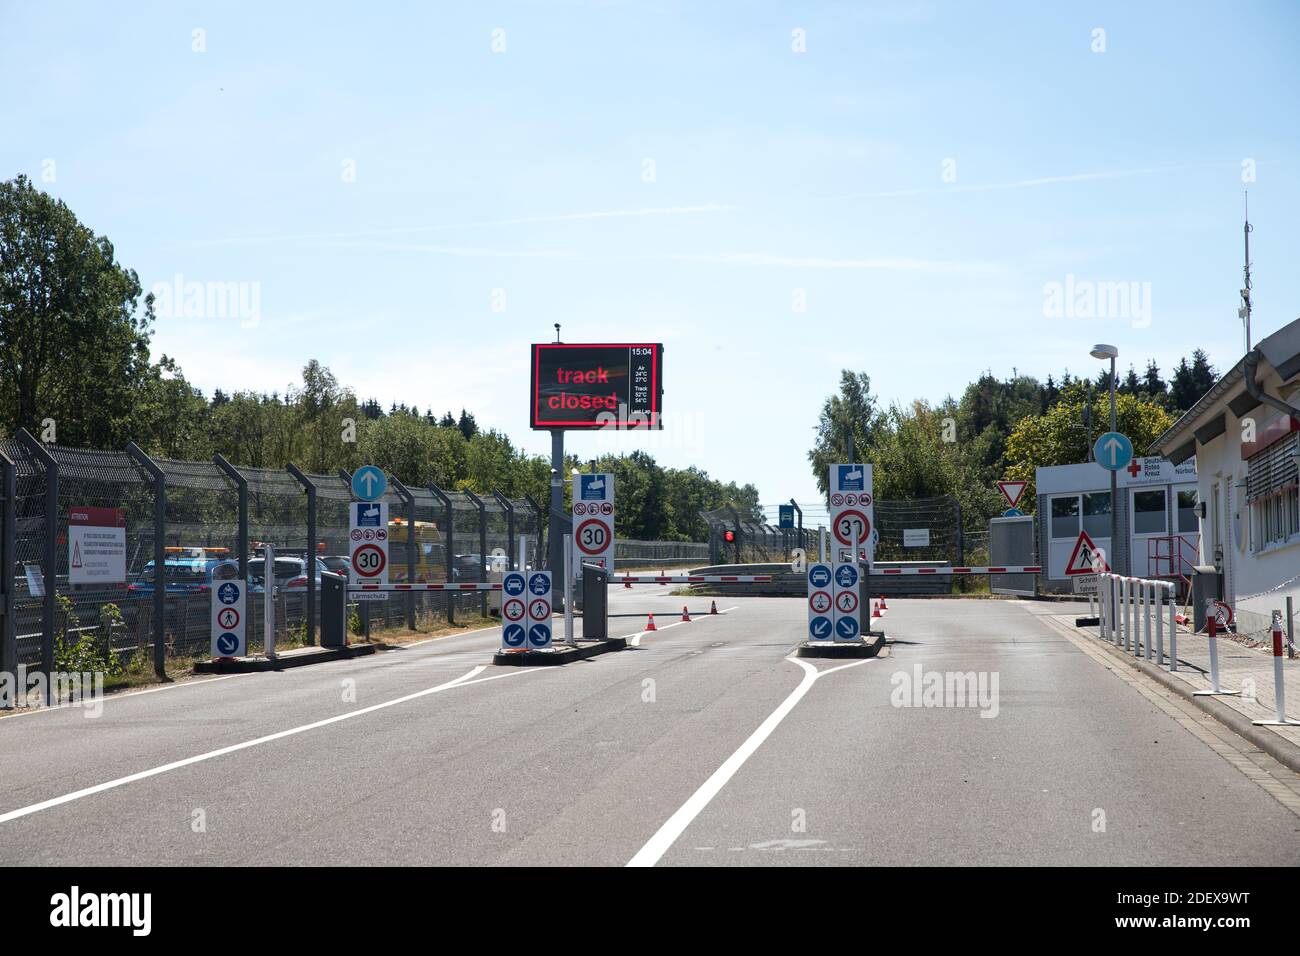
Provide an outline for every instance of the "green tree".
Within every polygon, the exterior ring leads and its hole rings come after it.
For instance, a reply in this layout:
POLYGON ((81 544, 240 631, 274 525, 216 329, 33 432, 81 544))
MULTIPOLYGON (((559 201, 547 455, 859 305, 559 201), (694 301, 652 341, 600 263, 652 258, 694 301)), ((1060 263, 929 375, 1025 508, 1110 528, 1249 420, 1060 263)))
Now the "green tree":
POLYGON ((825 493, 827 489, 828 466, 832 463, 845 461, 850 444, 856 458, 860 459, 865 451, 872 443, 883 418, 871 389, 870 377, 865 373, 855 373, 845 368, 841 373, 840 392, 825 399, 818 421, 814 446, 807 454, 820 489, 825 493))
MULTIPOLYGON (((1080 391, 1074 390, 1069 398, 1065 398, 1043 415, 1026 417, 1016 426, 1007 442, 1007 478, 1029 482, 1020 507, 1033 510, 1035 495, 1035 468, 1087 461, 1087 451, 1101 434, 1109 429, 1109 395, 1095 395, 1091 407, 1091 434, 1082 427, 1084 403, 1080 391)), ((1173 423, 1173 417, 1157 402, 1144 396, 1122 394, 1117 397, 1117 430, 1129 437, 1138 455, 1173 423)))
POLYGON ((153 314, 150 296, 141 315, 136 313, 141 289, 136 273, 117 264, 112 244, 80 223, 66 204, 33 187, 25 176, 0 184, 0 426, 9 431, 21 426, 39 434, 42 419, 55 419, 59 443, 118 448, 133 436, 128 434, 133 409, 149 369, 149 344, 153 314))

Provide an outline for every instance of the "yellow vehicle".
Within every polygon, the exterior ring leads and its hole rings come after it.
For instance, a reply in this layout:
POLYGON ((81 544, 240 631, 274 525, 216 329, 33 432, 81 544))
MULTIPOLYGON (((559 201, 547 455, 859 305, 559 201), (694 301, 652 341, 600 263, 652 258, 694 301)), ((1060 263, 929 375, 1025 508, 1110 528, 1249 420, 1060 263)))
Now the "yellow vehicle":
MULTIPOLYGON (((414 583, 433 583, 445 580, 446 574, 443 543, 436 522, 415 520, 416 561, 414 583)), ((408 564, 407 559, 408 521, 401 517, 391 517, 389 523, 388 552, 389 556, 388 579, 391 583, 407 583, 408 564)))

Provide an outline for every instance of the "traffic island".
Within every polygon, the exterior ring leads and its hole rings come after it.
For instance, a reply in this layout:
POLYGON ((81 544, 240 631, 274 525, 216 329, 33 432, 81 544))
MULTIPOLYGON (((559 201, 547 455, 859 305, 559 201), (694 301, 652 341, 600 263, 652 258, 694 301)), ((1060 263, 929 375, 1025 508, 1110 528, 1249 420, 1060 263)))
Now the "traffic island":
POLYGON ((331 661, 348 659, 375 654, 381 645, 370 643, 359 643, 340 647, 309 647, 286 650, 275 657, 255 656, 236 658, 220 658, 195 663, 193 672, 203 674, 231 674, 275 671, 331 661))
POLYGON ((877 656, 885 643, 883 631, 873 631, 867 633, 862 640, 805 642, 797 648, 796 656, 800 658, 828 658, 835 659, 858 658, 868 658, 877 656))
POLYGON ((606 653, 626 649, 628 639, 619 637, 605 639, 588 641, 578 640, 575 646, 565 645, 556 645, 550 648, 538 650, 500 651, 494 654, 492 664, 500 666, 556 666, 590 658, 606 653))

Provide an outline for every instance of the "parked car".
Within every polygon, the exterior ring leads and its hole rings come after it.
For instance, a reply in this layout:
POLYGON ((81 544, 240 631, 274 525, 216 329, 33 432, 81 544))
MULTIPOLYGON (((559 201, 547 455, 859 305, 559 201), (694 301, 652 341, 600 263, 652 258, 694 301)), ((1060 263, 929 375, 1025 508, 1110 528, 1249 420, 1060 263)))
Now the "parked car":
MULTIPOLYGON (((228 549, 216 548, 168 547, 164 567, 164 589, 166 593, 187 594, 207 593, 217 583, 238 578, 238 561, 228 557, 228 549)), ((153 594, 155 583, 155 564, 150 560, 127 589, 129 596, 142 598, 153 594)))
POLYGON ((319 559, 325 564, 327 570, 332 573, 339 574, 346 576, 350 575, 351 569, 351 561, 350 556, 342 555, 329 555, 323 556, 319 559))
MULTIPOLYGON (((286 591, 305 591, 307 587, 307 558, 291 556, 277 556, 274 560, 273 573, 273 587, 286 591)), ((249 588, 250 593, 265 593, 265 558, 259 557, 248 560, 249 588)), ((314 574, 318 590, 321 573, 330 570, 323 558, 318 557, 313 560, 314 574)))

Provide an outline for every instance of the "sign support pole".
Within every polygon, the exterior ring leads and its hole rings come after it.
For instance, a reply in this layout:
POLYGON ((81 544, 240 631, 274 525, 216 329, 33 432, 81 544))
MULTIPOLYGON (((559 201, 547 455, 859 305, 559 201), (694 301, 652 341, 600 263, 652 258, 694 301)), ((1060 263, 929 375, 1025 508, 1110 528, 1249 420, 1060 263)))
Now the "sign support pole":
POLYGON ((565 543, 563 505, 564 457, 564 430, 554 428, 551 432, 552 442, 548 562, 548 568, 554 571, 559 569, 564 565, 565 543))
POLYGON ((565 643, 570 646, 576 646, 573 628, 573 579, 571 535, 567 534, 563 537, 564 557, 564 597, 565 643))
MULTIPOLYGON (((275 659, 275 606, 274 565, 275 555, 274 546, 268 542, 264 547, 264 654, 269 659, 275 659)), ((309 574, 312 569, 308 567, 309 574)))

